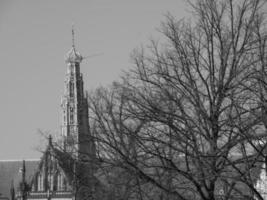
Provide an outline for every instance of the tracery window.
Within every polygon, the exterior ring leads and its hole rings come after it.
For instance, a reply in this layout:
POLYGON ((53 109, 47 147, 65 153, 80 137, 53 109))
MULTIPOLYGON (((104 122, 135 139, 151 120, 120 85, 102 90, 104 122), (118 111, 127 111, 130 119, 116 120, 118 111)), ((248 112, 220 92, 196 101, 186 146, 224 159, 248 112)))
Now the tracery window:
POLYGON ((44 189, 44 181, 43 177, 44 179, 43 174, 40 173, 38 176, 38 188, 37 186, 38 191, 43 191, 44 189))
POLYGON ((71 81, 70 84, 70 89, 69 87, 70 91, 70 97, 73 97, 74 95, 74 85, 71 81))
POLYGON ((59 173, 58 175, 57 182, 57 187, 59 191, 65 190, 64 189, 64 179, 63 174, 59 173))
POLYGON ((48 181, 50 190, 53 190, 54 184, 54 178, 52 173, 49 173, 48 176, 48 181))
POLYGON ((70 123, 73 124, 74 120, 74 112, 72 111, 74 111, 73 107, 70 107, 70 123))

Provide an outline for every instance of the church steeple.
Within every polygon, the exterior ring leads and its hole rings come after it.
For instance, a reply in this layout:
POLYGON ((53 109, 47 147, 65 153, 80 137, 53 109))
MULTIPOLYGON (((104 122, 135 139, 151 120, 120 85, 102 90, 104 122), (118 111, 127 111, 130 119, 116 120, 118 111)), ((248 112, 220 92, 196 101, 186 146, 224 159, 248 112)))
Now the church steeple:
POLYGON ((88 154, 92 153, 91 144, 93 141, 88 140, 90 136, 89 132, 88 111, 88 104, 87 99, 84 94, 83 83, 83 78, 80 72, 80 64, 83 58, 79 52, 76 49, 74 42, 74 30, 72 26, 72 46, 71 50, 67 53, 65 61, 67 65, 67 71, 65 79, 65 88, 61 103, 63 119, 62 122, 62 134, 64 143, 63 146, 66 151, 70 153, 75 153, 76 157, 82 154, 88 154))

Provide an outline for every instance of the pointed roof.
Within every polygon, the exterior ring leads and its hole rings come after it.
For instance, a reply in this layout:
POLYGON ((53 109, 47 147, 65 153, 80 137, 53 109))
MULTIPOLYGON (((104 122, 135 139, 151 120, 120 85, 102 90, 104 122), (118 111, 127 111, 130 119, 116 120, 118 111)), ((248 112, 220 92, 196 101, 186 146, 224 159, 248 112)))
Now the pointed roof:
POLYGON ((73 178, 73 171, 74 161, 72 157, 67 153, 63 151, 60 147, 56 146, 53 145, 52 137, 53 136, 49 135, 48 140, 48 144, 45 151, 44 150, 43 155, 41 158, 36 171, 34 172, 34 176, 38 176, 37 175, 42 168, 46 161, 47 161, 47 157, 50 156, 55 158, 54 162, 58 163, 58 165, 62 170, 62 171, 66 176, 66 177, 70 183, 72 182, 73 178))

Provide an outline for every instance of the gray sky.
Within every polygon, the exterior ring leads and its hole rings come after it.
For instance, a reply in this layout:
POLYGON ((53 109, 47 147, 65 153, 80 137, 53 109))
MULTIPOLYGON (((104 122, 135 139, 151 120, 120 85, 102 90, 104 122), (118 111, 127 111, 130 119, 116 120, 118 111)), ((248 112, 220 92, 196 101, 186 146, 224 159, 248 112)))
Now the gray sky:
POLYGON ((63 86, 66 67, 64 60, 64 56, 71 47, 71 24, 75 23, 75 37, 77 50, 84 56, 102 53, 104 54, 82 61, 81 70, 84 75, 85 89, 91 90, 100 85, 107 85, 118 78, 122 70, 127 70, 132 66, 129 55, 134 48, 148 42, 151 37, 160 38, 160 34, 156 30, 164 19, 164 14, 170 12, 179 19, 185 17, 186 9, 185 0, 86 0, 82 1, 72 0, 27 0, 23 1, 17 0, 0 0, 0 93, 0 123, 1 127, 0 138, 0 160, 7 159, 18 159, 39 158, 41 154, 36 149, 41 143, 42 138, 37 129, 53 134, 60 133, 60 99, 63 92, 63 86))

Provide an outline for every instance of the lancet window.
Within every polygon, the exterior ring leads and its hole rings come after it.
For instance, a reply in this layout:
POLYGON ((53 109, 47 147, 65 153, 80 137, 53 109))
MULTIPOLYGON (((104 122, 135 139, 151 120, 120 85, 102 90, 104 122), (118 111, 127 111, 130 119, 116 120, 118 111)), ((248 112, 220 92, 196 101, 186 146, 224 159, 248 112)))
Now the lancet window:
POLYGON ((44 177, 42 173, 38 174, 38 188, 37 186, 38 190, 39 191, 43 191, 44 189, 44 177))

